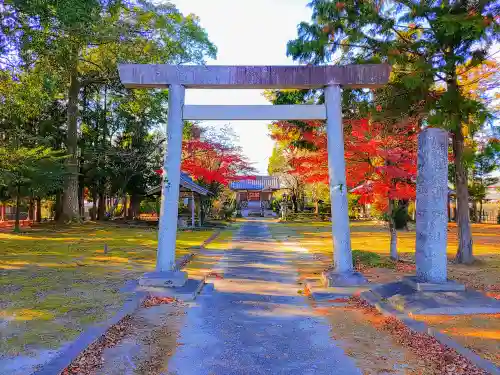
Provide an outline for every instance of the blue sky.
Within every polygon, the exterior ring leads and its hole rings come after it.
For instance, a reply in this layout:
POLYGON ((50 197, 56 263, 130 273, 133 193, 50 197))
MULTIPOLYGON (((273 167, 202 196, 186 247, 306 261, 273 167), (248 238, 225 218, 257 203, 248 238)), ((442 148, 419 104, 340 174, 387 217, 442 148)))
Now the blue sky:
MULTIPOLYGON (((294 64, 292 60, 286 57, 286 43, 297 36, 296 28, 299 22, 309 20, 312 12, 306 6, 307 0, 171 0, 184 14, 193 13, 200 17, 202 26, 206 29, 211 40, 218 48, 218 60, 210 60, 207 64, 228 65, 285 65, 294 64)), ((267 121, 238 121, 224 122, 206 121, 206 125, 219 126, 230 123, 238 136, 245 155, 252 161, 259 174, 267 174, 268 159, 272 152, 273 142, 268 136, 267 121)), ((262 90, 188 90, 186 94, 186 104, 236 104, 245 105, 268 104, 262 95, 262 90)))

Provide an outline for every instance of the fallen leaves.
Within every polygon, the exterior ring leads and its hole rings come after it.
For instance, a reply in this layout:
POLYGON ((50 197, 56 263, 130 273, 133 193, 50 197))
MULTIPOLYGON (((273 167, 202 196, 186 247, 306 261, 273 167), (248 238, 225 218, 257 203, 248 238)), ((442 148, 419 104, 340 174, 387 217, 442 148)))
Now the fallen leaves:
POLYGON ((116 324, 110 327, 101 337, 75 358, 69 366, 62 371, 61 375, 91 375, 96 369, 101 367, 103 362, 102 354, 106 348, 110 348, 116 346, 127 333, 131 325, 132 316, 127 315, 116 324))
POLYGON ((144 308, 148 308, 164 304, 170 304, 178 302, 176 298, 170 297, 166 297, 150 296, 146 298, 142 304, 143 309, 144 308))
POLYGON ((218 273, 216 272, 211 272, 206 275, 207 279, 208 278, 223 279, 224 277, 218 273))
POLYGON ((453 349, 441 344, 434 338, 427 334, 415 332, 410 329, 400 321, 394 318, 386 318, 384 324, 384 329, 390 331, 397 342, 410 348, 436 367, 439 374, 460 375, 486 375, 487 373, 473 364, 467 359, 453 349))
POLYGON ((413 263, 398 261, 396 264, 396 270, 397 272, 406 273, 415 273, 416 269, 416 265, 413 263))
MULTIPOLYGON (((428 366, 436 369, 436 374, 457 375, 487 375, 487 373, 473 364, 467 359, 453 349, 443 345, 433 337, 425 333, 416 332, 407 327, 404 323, 397 319, 392 317, 384 317, 376 326, 380 329, 389 332, 395 341, 401 345, 408 348, 424 360, 428 366)), ((374 307, 358 297, 351 297, 349 304, 368 313, 381 315, 374 307)))

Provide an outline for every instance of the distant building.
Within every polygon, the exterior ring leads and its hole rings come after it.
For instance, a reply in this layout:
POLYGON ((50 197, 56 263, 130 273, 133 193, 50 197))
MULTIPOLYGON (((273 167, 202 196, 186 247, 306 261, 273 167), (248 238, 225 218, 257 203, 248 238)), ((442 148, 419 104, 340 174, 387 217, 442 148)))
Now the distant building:
POLYGON ((488 186, 486 195, 485 199, 486 201, 495 202, 500 202, 500 182, 497 182, 496 184, 489 186, 488 186))
POLYGON ((243 216, 248 216, 252 214, 263 214, 266 216, 272 215, 271 207, 272 195, 274 191, 280 190, 280 182, 279 177, 273 176, 253 176, 247 179, 235 181, 231 182, 229 188, 236 193, 236 198, 237 204, 240 208, 243 216))

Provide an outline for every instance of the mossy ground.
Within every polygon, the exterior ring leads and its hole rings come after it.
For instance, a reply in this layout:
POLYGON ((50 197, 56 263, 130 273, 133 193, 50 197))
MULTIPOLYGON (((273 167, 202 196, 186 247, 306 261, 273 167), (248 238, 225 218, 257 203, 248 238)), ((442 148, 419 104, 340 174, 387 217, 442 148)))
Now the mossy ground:
MULTIPOLYGON (((89 223, 68 227, 42 226, 17 234, 10 232, 0 232, 0 353, 6 355, 28 352, 32 349, 58 347, 62 342, 72 339, 90 324, 107 318, 121 306, 128 294, 120 292, 126 280, 136 279, 143 273, 154 269, 157 243, 157 229, 121 227, 102 224, 89 223)), ((177 234, 177 258, 187 254, 190 247, 200 246, 214 231, 182 231, 177 234)))

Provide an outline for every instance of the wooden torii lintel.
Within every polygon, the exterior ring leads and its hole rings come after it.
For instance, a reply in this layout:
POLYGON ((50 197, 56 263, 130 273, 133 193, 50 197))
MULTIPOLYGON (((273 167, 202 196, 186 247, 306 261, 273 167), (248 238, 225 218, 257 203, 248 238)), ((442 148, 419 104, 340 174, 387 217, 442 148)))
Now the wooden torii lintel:
POLYGON ((205 89, 209 88, 258 89, 307 89, 320 88, 330 85, 339 85, 343 87, 358 88, 374 88, 382 86, 388 82, 390 71, 390 66, 385 64, 348 65, 342 66, 221 66, 211 65, 203 66, 177 65, 119 64, 119 71, 121 82, 128 88, 159 88, 171 85, 181 85, 187 88, 205 89))

